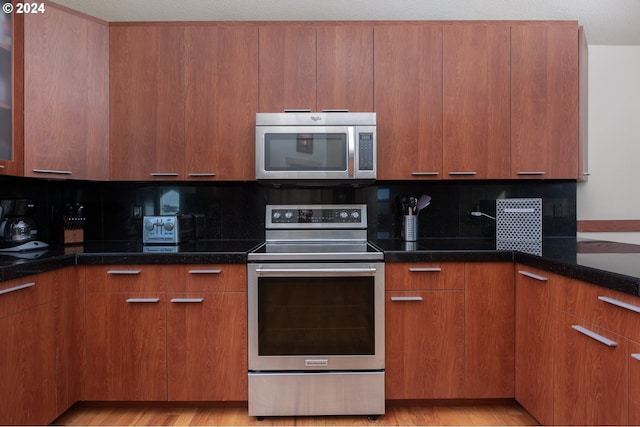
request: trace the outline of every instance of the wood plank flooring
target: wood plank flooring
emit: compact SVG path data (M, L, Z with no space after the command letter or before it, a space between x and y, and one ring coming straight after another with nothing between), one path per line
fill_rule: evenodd
M261 421L249 416L246 406L220 407L192 406L110 406L91 404L77 404L52 424L56 425L81 426L183 426L191 425L208 426L350 426L425 426L429 425L444 426L476 425L511 426L538 425L536 420L514 401L504 401L487 403L453 403L387 404L386 413L374 421L365 416L295 417L268 417Z

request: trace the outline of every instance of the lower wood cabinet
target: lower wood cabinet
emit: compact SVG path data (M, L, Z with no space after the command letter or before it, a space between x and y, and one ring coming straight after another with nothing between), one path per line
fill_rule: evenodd
M65 283L63 269L50 273L45 273L0 283L0 343L2 343L0 370L0 425L46 425L56 418L64 409L59 408L57 394L59 366L63 359L62 343L64 334L63 298Z
M626 425L628 418L628 403L630 398L636 399L638 395L630 396L627 384L629 360L628 344L625 338L598 327L582 319L557 310L556 317L554 372L554 425Z
M424 399L461 398L464 394L464 263L425 264L389 263L385 266L386 366L386 399Z
M243 264L214 267L207 265L176 265L154 266L147 265L87 267L87 365L86 400L106 401L218 401L247 399L246 312L246 270Z

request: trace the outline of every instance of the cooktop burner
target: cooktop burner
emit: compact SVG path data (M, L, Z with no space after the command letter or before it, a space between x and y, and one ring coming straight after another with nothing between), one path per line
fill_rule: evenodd
M254 251L248 254L248 261L343 261L382 260L384 256L382 252L367 242L367 206L363 204L350 204L348 205L268 205L266 210L265 227L266 242Z

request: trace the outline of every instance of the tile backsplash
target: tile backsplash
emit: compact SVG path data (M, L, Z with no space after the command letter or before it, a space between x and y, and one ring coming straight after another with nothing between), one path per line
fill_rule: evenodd
M259 239L264 237L264 209L266 204L333 203L367 203L369 211L369 233L371 238L400 238L400 199L404 196L430 195L433 201L418 216L419 238L468 237L495 237L496 223L490 217L496 215L496 198L543 198L543 236L576 236L576 182L570 181L386 181L356 188L349 186L319 187L276 187L254 182L186 183L97 182L48 180L12 177L0 177L0 198L28 198L34 200L37 206L36 219L40 226L40 239L58 244L65 203L83 203L86 214L85 240L141 240L142 215L172 214L177 212L205 214L206 222L206 239ZM482 212L489 216L473 216L470 212Z

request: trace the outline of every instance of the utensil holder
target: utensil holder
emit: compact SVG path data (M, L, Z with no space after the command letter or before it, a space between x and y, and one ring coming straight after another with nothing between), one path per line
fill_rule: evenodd
M402 215L402 238L406 241L417 241L418 230L417 215Z

